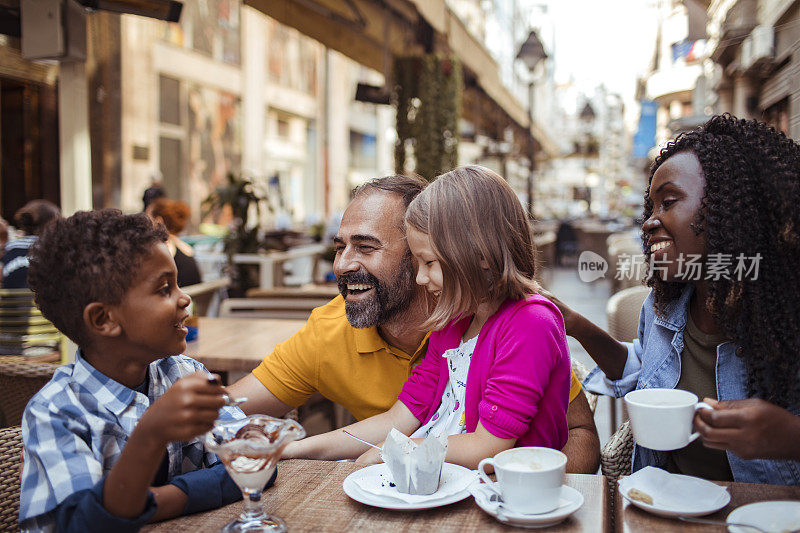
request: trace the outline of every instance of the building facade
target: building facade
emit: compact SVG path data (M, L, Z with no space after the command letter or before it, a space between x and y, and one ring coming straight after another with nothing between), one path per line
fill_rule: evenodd
M741 118L760 118L795 139L800 139L800 2L793 0L712 0L708 7L709 57L715 72L714 88L718 97L714 110L719 112L728 111Z

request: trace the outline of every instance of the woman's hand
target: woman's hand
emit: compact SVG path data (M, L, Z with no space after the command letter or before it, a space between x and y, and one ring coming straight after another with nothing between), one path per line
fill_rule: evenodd
M575 312L548 290L540 288L538 293L552 302L557 306L561 313L564 321L566 333L569 336L575 336L577 323L581 316Z
M704 401L715 409L700 409L695 416L695 427L702 437L705 446L716 449L728 450L744 459L777 459L796 460L800 459L800 449L796 446L800 435L800 418L786 410L763 400L754 398L734 401L716 401L706 397Z

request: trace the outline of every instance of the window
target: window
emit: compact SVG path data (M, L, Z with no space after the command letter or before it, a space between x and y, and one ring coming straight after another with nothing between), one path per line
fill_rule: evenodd
M180 114L180 81L162 74L159 78L159 114L160 122L168 124L181 125Z
M267 69L269 80L282 86L301 91L314 95L317 93L317 66L319 43L295 30L271 20L268 40Z
M288 120L279 118L277 120L277 136L283 139L289 139L290 135L290 124Z
M350 133L350 144L351 168L364 169L373 169L377 166L376 141L376 136L365 134L351 130Z
M239 0L183 0L183 6L180 22L165 25L163 39L176 46L187 48L211 57L216 60L239 65L241 56L240 17L241 9Z
M159 139L159 150L160 154L159 169L162 175L163 183L169 198L183 198L181 185L183 177L183 161L182 144L181 140L162 136Z
M787 97L774 104L765 110L763 116L763 121L789 136L789 99Z

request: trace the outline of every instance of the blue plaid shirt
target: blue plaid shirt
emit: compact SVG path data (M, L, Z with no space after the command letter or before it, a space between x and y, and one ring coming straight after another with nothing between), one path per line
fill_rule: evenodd
M55 508L72 494L95 487L111 470L140 418L152 403L159 398L179 379L200 370L206 370L202 364L186 356L169 356L151 363L149 367L149 388L147 397L105 376L85 361L78 350L74 363L58 368L53 377L28 403L23 418L24 462L21 485L19 520L23 530L49 530L55 527ZM220 462L216 455L205 450L202 436L188 442L172 442L167 446L168 460L168 479ZM245 417L240 409L225 407L220 413L220 419L237 419Z

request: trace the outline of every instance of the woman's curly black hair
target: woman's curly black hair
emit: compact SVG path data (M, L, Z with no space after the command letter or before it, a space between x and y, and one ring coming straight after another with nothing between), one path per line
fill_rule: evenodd
M757 279L747 275L741 280L732 275L731 279L709 280L709 297L706 303L718 328L740 348L737 352L745 361L748 372L748 393L784 407L797 405L800 395L797 384L800 367L800 274L800 145L773 128L755 120L742 120L726 114L714 117L696 130L681 134L661 151L651 168L649 183L657 169L674 154L689 151L698 157L705 179L704 199L693 228L697 234L705 233L707 254L724 253L735 259L741 253L747 258L761 254ZM653 288L657 312L663 312L667 304L677 298L685 284L665 282L651 271L646 284ZM649 185L645 197L643 220L647 220L653 211ZM646 264L650 263L649 236L643 231Z
M35 300L43 315L80 347L86 348L91 342L83 321L83 310L91 302L118 304L136 279L140 263L151 251L153 245L168 240L168 235L163 225L155 225L146 214L125 215L117 209L79 212L66 219L60 218L48 225L31 248L29 255L28 283L35 296Z

